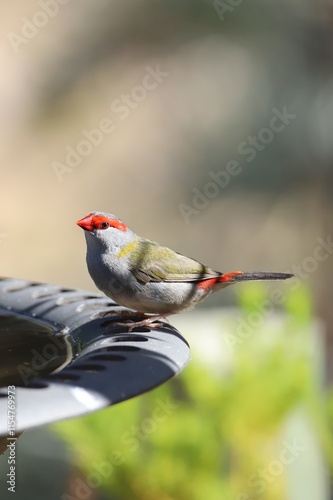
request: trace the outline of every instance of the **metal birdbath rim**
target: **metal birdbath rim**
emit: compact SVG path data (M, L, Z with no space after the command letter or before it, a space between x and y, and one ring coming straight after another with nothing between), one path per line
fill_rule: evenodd
M133 312L116 304L106 297L88 292L52 285L8 278L0 278L0 347L4 362L0 373L0 436L8 433L7 415L10 386L14 386L16 403L15 428L17 432L56 421L76 417L121 402L150 390L165 382L183 370L190 358L189 345L176 329L164 322L160 327L135 329L129 334L127 327L115 325L120 318Z

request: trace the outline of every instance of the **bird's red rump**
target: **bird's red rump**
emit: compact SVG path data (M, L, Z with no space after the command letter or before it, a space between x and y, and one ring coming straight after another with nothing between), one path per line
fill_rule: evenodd
M197 286L203 290L208 290L214 286L219 280L219 277L215 277L217 278L212 278L200 281Z
M239 271L235 271L233 272L229 272L224 274L218 278L218 282L224 282L233 281L235 277L236 276L244 274L243 272Z
M217 277L204 280L203 280L198 283L198 287L199 287L203 290L208 290L213 287L214 287L216 283L230 282L234 281L234 280L236 276L244 274L243 272L239 271L235 271L233 272L229 272Z

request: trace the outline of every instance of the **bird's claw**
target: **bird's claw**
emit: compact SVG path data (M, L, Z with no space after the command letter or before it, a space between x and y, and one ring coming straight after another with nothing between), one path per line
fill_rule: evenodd
M128 328L128 332L130 333L135 328L146 327L155 328L159 328L163 326L163 323L159 322L156 322L156 320L161 318L166 319L164 316L159 315L157 316L148 317L141 321L135 321L129 320L125 322L118 322L114 323L114 326L123 326Z

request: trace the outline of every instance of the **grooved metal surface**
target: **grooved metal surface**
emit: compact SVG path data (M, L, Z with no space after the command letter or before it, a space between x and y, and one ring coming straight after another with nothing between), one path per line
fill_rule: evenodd
M7 435L7 397L8 385L15 385L16 401L16 430L20 431L59 420L74 417L123 401L147 391L166 381L181 371L189 360L190 353L188 344L174 328L165 322L158 328L139 328L128 334L127 326L116 326L115 322L129 319L128 315L134 313L116 304L106 297L87 292L21 280L2 278L0 285L0 435Z

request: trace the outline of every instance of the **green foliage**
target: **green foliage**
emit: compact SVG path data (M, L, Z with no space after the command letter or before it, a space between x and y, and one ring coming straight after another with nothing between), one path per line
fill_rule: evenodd
M87 485L92 470L102 477L102 486L114 499L161 500L222 500L249 500L254 499L277 500L286 498L284 473L270 481L255 482L253 478L258 476L258 471L276 456L276 441L282 432L285 420L297 407L309 408L317 418L318 428L323 429L322 437L328 439L329 431L322 417L324 411L318 410L318 381L313 368L310 315L311 307L308 292L302 288L285 297L285 309L289 313L271 324L266 317L250 335L235 344L232 367L226 376L218 376L194 358L181 375L172 381L149 393L103 411L92 414L80 419L55 425L54 429L72 445L76 461L87 476ZM256 285L250 292L248 288L240 298L241 314L246 318L253 310L252 304L266 298L265 289ZM328 408L333 416L333 402Z

